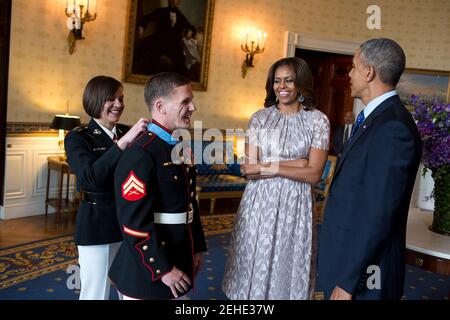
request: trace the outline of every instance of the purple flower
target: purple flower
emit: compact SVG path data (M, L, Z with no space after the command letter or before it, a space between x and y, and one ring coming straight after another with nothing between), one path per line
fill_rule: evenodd
M415 106L412 114L415 120L423 142L423 149L422 160L425 166L426 167L432 170L450 164L450 104L443 103L438 98L428 99L427 101L421 98L420 96L412 95L408 104Z

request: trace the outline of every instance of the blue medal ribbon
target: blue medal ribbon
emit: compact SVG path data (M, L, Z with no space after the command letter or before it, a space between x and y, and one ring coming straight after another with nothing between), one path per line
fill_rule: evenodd
M179 141L177 140L169 133L164 129L159 126L155 123L151 122L147 127L147 129L155 134L160 138L166 142L171 145L174 145L178 143Z

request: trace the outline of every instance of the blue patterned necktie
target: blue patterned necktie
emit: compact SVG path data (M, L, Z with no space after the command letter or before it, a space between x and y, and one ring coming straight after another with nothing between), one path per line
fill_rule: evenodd
M354 126L353 124L351 135L349 140L353 137L358 128L365 119L364 112L364 110L362 110L358 115L356 119Z

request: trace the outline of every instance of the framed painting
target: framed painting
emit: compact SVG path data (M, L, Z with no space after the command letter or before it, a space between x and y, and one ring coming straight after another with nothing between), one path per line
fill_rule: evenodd
M450 72L421 70L417 69L406 69L401 77L396 89L400 97L404 103L408 101L412 95L420 95L425 100L431 100L436 97L445 102L450 102Z
M192 82L194 90L206 91L207 85L214 4L214 0L129 0L128 9L129 18L127 28L125 47L123 78L124 82L145 83L149 76L161 72L176 72L186 75Z

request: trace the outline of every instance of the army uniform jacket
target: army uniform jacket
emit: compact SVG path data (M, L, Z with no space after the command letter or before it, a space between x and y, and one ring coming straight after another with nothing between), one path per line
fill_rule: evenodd
M205 251L206 247L204 235L200 220L198 205L195 196L195 185L196 173L195 166L190 166L183 163L177 164L172 163L171 156L172 146L154 133L147 131L144 135L138 138L129 149L125 150L122 157L117 166L115 177L115 188L118 219L123 234L124 240L109 271L110 279L119 291L127 296L139 299L168 299L173 298L170 288L161 281L161 277L170 271L174 265L186 274L194 284L193 265L193 255ZM166 224L154 223L154 212L168 213L193 212L193 221L188 224Z
M92 118L87 126L77 127L68 133L65 139L65 148L67 155L67 162L76 175L77 187L81 189L83 199L80 204L77 215L75 234L75 241L77 245L92 245L113 243L121 241L122 237L115 210L114 193L114 170L122 154L121 150ZM119 139L130 129L127 125L116 124L116 131Z

